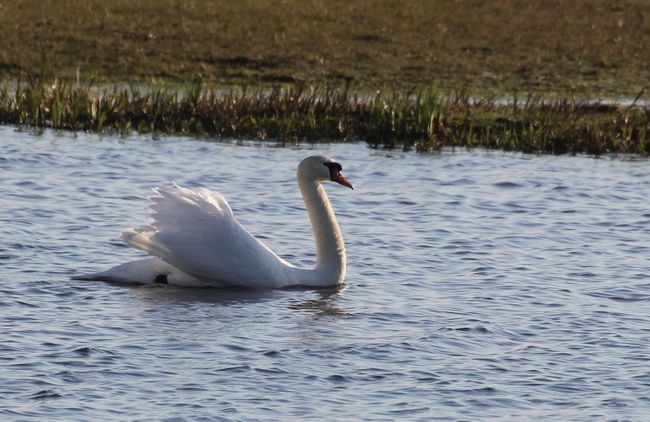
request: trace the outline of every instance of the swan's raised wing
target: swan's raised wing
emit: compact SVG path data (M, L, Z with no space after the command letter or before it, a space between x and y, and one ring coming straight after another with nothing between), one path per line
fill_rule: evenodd
M267 287L278 282L290 266L254 237L237 222L228 203L219 193L205 189L191 190L174 185L168 188L156 188L151 198L150 213L154 220L151 225L135 229L128 229L123 232L123 239L132 246L156 256L184 272L203 280L235 285L255 287Z

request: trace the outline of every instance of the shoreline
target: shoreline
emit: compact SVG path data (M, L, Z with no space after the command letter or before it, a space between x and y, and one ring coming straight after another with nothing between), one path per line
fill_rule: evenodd
M95 89L87 85L55 81L47 82L33 80L28 83L17 82L12 91L7 80L0 85L0 123L28 127L117 134L128 137L131 133L223 138L245 138L285 142L364 141L372 146L422 151L438 151L447 147L461 147L549 154L587 154L597 156L610 153L636 154L646 156L650 154L650 109L641 94L626 104L611 104L593 100L547 99L531 95L524 97L512 96L510 102L504 103L502 99L472 96L463 93L445 94L431 87L401 91L376 92L375 95L358 95L347 85L322 87L299 84L270 88L234 88L216 91L197 81L182 91L132 85L128 88Z

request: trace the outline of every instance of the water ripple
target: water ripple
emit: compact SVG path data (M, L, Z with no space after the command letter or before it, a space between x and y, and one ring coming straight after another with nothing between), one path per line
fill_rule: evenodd
M1 218L0 351L0 418L8 420L286 420L309 419L506 420L547 419L558 420L645 419L650 407L648 357L642 346L650 342L650 267L648 260L650 225L646 188L650 183L647 161L535 156L477 151L426 155L368 149L362 143L269 149L260 144L171 139L155 142L78 134L74 141L64 135L35 137L0 126ZM138 287L71 281L70 275L104 268L142 256L119 240L120 229L146 222L146 199L151 187L175 181L186 186L205 186L222 191L244 225L292 262L307 264L315 260L308 220L293 180L296 162L311 153L326 153L340 160L357 188L354 192L327 188L346 238L349 264L346 287L320 291L297 289L267 292L176 288L169 286Z

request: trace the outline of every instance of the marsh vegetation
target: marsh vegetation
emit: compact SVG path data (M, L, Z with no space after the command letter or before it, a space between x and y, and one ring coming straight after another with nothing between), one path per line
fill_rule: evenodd
M281 141L331 141L362 140L378 146L435 150L447 146L482 147L530 152L603 154L609 152L650 153L650 107L645 94L650 74L650 3L630 0L614 3L601 0L538 2L507 0L499 2L407 1L314 1L271 0L263 2L118 0L111 2L69 0L62 2L28 0L2 4L0 16L0 78L5 81L0 96L0 122L25 127L128 133L179 134L198 136L273 139Z
M422 151L436 150L445 147L477 147L548 153L585 153L597 155L610 152L648 154L650 150L650 109L632 104L626 106L566 100L546 100L538 97L514 98L506 102L489 99L476 99L464 94L444 95L432 88L414 90L404 93L399 91L377 92L371 96L352 93L348 86L315 86L295 85L285 88L243 88L224 91L204 89L200 82L195 82L184 91L154 90L144 94L137 88L104 90L98 93L76 84L56 81L50 84L33 81L26 84L20 83L11 91L6 83L0 91L0 123L32 127L99 132L171 134L228 138L254 138L284 141L365 141L374 146L412 148Z

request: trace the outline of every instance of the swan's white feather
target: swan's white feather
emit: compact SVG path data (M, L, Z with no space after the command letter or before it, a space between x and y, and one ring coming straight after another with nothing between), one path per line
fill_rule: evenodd
M108 270L91 274L77 276L73 276L72 279L81 280L97 280L120 283L149 284L155 284L161 275L165 276L163 279L166 283L184 287L205 287L210 285L194 277L184 273L156 257L148 258L129 262L112 267Z
M274 253L246 230L234 217L231 209L224 197L218 193L202 188L195 191L174 185L170 188L155 188L151 197L150 214L153 219L153 224L136 229L128 229L123 232L123 239L134 247L158 257L165 262L181 271L208 283L254 287L282 287L283 283L290 284L288 269L293 267Z

